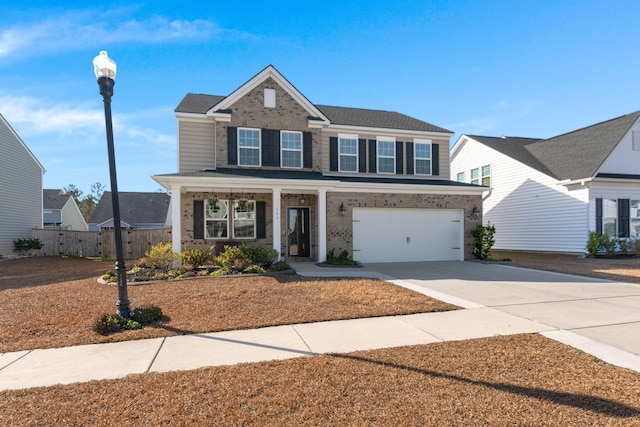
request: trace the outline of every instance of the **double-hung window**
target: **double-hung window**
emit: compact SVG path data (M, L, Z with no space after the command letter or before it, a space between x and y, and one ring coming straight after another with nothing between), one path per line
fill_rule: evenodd
M210 239L228 239L228 226L229 222L228 207L227 201L217 200L213 205L208 199L205 204L205 238Z
M378 173L395 174L395 138L383 137L377 137L377 169Z
M465 182L465 173L464 171L462 172L458 172L456 178L457 182Z
M630 200L630 235L633 237L640 238L640 200Z
M420 175L432 175L432 159L431 140L414 140L414 154L415 170L415 174Z
M349 134L339 134L338 138L339 144L339 172L358 172L358 136Z
M484 165L486 166L482 166L481 171L482 174L481 178L481 182L483 186L491 186L491 166L489 165Z
M259 129L238 128L238 164L241 166L261 166L261 147L260 142L261 138Z
M471 169L470 174L470 183L478 185L479 183L479 169L477 168L473 168L475 169Z
M302 132L281 131L281 164L283 168L302 168Z
M256 205L255 201L242 200L234 202L233 209L233 238L238 239L246 238L251 239L256 238Z
M607 233L611 236L617 236L618 232L618 226L617 222L618 218L618 201L615 199L603 199L603 204L602 225L603 233Z

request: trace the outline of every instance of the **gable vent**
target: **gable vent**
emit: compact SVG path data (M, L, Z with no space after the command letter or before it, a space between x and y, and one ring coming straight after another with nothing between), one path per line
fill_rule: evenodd
M264 107L267 108L276 108L276 93L275 89L264 88Z

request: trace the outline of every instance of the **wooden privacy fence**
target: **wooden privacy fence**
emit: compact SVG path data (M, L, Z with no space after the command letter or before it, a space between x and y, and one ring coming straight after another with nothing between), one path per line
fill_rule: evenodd
M40 255L51 256L57 256L62 255L74 257L99 257L105 260L116 260L115 235L114 230L96 232L92 231L78 231L43 229L34 229L31 236L38 239L45 245L40 251ZM137 259L145 256L146 252L153 246L159 243L171 242L171 227L161 229L133 229L122 230L122 238L124 255L126 259Z

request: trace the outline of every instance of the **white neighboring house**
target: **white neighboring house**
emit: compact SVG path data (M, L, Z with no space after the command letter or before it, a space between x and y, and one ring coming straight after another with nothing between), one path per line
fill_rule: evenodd
M0 113L0 258L13 255L13 240L31 237L31 230L42 226L42 175L46 171L26 145Z
M57 189L45 189L43 192L43 228L71 230L78 231L87 231L87 225L77 204L72 196L64 194L63 190Z
M491 187L483 196L483 223L496 225L495 249L584 253L589 232L607 233L614 236L640 236L640 111L548 139L462 135L451 150L451 178L463 182L477 183Z

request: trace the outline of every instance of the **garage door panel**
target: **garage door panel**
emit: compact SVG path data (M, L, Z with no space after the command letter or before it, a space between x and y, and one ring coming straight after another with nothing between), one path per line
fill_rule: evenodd
M463 260L462 241L462 210L434 209L393 209L371 208L354 208L353 215L353 227L354 259L363 262L397 262L451 260Z

